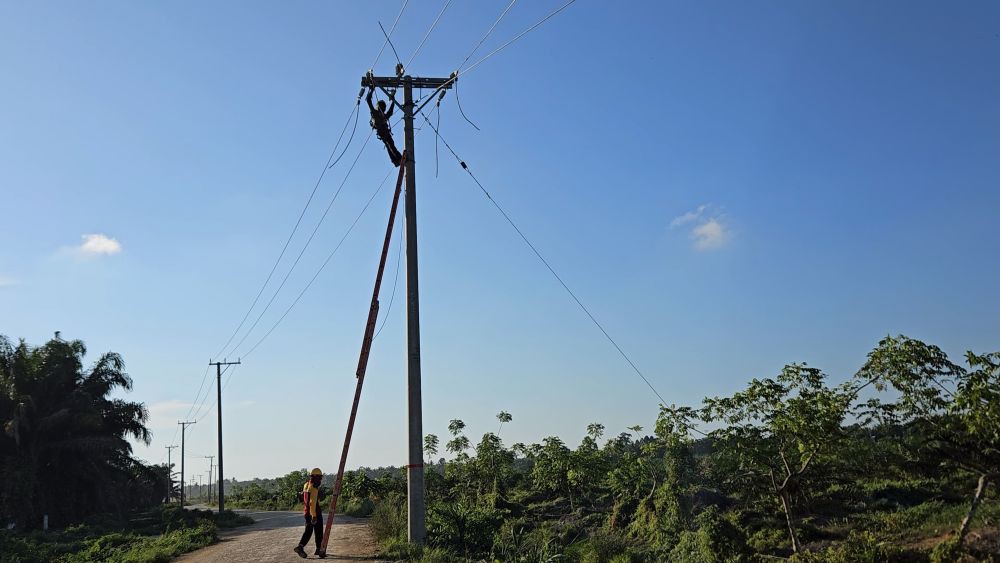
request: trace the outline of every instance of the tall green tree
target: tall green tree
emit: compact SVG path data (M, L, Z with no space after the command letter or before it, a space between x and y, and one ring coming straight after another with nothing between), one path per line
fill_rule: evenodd
M795 496L808 486L810 477L822 466L835 460L837 452L843 447L845 435L843 423L855 394L853 388L848 386L828 387L825 382L825 375L818 369L799 364L786 365L776 379L754 379L745 390L728 397L706 398L702 416L705 421L721 425L710 434L718 451L717 460L725 468L731 482L752 492L764 492L778 500L785 517L793 552L800 552L795 505Z
M102 511L122 511L154 501L160 503L167 494L168 482L166 469L149 468L132 458L129 437L149 444L150 433L146 426L147 412L143 404L110 397L115 391L131 391L132 381L125 371L122 357L112 352L105 353L87 370L82 363L87 349L82 341L51 340L43 346L31 347L22 340L16 345L0 335L0 508L0 517L23 528L37 527L46 513L55 525L77 521L81 516Z
M939 347L900 335L884 338L872 352L856 377L866 384L870 382L880 389L892 388L899 394L898 399L882 406L896 422L911 425L920 438L913 446L914 454L925 461L967 471L976 476L976 487L971 497L969 510L957 528L956 540L958 547L962 545L988 486L1000 478L1000 352L978 355L970 351L965 355L969 370L953 363Z

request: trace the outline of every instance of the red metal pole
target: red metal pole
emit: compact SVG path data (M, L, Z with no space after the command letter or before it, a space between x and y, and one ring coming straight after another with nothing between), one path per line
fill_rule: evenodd
M321 552L326 554L341 489L346 462L356 418L376 324L379 305L378 298L387 257L405 169L406 158L404 152L394 193L382 251L374 287L370 309L366 326L356 375L357 379L356 389L348 424L343 449L331 498L329 512L325 527Z

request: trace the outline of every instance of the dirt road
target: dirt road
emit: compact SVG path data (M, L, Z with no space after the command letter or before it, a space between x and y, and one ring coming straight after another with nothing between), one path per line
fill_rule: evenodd
M303 515L299 512L257 512L240 510L236 511L255 519L255 524L231 530L220 531L219 543L182 556L174 561L186 563L226 563L249 562L274 563L292 563L302 561L292 550L297 544L303 529ZM375 561L376 547L364 519L336 516L328 549L327 560L341 562L363 561L368 562ZM315 549L314 543L306 547L311 560L319 560L312 554Z

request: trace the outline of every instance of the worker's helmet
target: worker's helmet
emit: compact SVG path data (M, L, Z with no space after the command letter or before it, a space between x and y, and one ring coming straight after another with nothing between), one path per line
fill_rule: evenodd
M377 101L377 106L381 111L385 111L386 107L386 102L382 100Z
M310 475L313 476L322 476L323 474L320 468L313 468L311 471Z

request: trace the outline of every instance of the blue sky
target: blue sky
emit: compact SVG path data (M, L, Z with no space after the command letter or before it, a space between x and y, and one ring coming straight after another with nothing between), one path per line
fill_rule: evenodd
M992 2L843 2L613 3L582 0L462 78L462 106L481 132L464 123L450 93L441 106L441 132L669 402L694 405L707 395L732 393L753 377L776 375L783 364L803 360L826 370L834 382L849 377L882 335L899 332L940 345L950 353L997 350L1000 337L997 247L1000 203L1000 6ZM159 462L195 398L207 364L235 328L271 268L353 106L360 77L371 64L401 3L125 2L0 4L0 238L0 333L41 344L56 330L87 343L93 359L107 349L122 353L136 385L130 397L148 404L155 439L137 454ZM463 418L473 439L494 428L497 410L514 414L502 437L510 444L556 434L575 444L595 420L614 434L635 423L652 427L657 400L500 217L442 146L436 175L433 132L417 132L425 430L445 436L448 419ZM385 187L318 280L281 324L235 372L224 396L227 477L270 476L303 466L335 467L353 390L354 372L391 191ZM345 183L348 167L368 133L364 114L346 158L327 173L276 276L280 280L339 185L343 190L274 304L235 356L243 355L309 280L389 170L384 152L373 140ZM403 276L373 353L349 466L406 463ZM447 76L465 57L508 2L457 1L447 11L410 68L415 75ZM401 58L408 60L443 3L412 0L392 38ZM473 60L530 26L561 3L517 2ZM188 437L189 463L197 471L216 450L211 399ZM394 245L382 298L386 311L395 271ZM389 75L394 60L387 49L375 70Z

